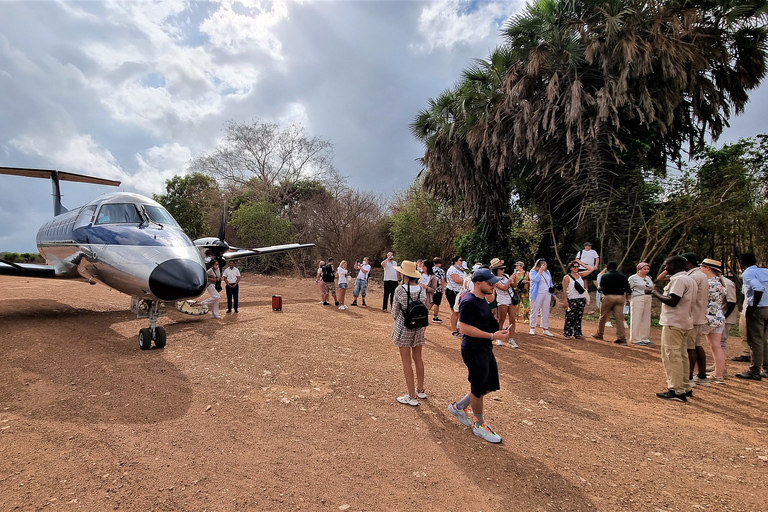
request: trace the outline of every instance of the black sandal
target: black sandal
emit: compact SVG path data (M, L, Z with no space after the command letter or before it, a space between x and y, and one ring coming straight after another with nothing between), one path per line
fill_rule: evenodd
M461 336L461 333L459 331L455 331L451 333L453 337L454 336L457 337Z

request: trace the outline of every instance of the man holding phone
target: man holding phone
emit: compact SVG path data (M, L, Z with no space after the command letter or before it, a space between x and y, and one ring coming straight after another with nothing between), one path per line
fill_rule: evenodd
M398 265L393 256L393 252L388 252L386 258L380 263L384 270L384 291L383 304L382 308L385 313L388 309L388 302L391 309L395 291L396 291L399 279L399 272L394 268Z
M484 421L483 410L483 398L485 394L500 389L498 368L493 351L493 339L506 341L510 338L509 327L500 330L498 323L485 297L493 293L495 284L503 278L495 275L487 268L480 268L472 274L473 287L461 302L459 308L459 317L460 329L463 335L461 350L463 360L468 370L468 379L470 383L470 392L459 401L449 405L448 410L464 425L472 428L474 434L491 443L500 443L503 439ZM472 422L468 419L466 408L471 406L474 417Z

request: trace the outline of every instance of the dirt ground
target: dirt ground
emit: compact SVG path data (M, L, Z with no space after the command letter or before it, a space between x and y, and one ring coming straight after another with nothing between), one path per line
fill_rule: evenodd
M173 511L340 510L615 511L766 510L768 463L768 383L728 379L726 385L697 388L689 404L664 402L654 395L665 387L658 347L626 347L598 341L529 336L525 325L515 337L521 348L495 347L503 389L486 397L486 419L505 440L494 446L474 436L445 409L469 390L458 341L447 326L429 326L424 354L429 398L413 408L394 401L406 389L398 354L390 339L392 318L381 311L381 287L371 284L367 306L344 311L319 305L314 281L245 274L240 313L215 320L172 312L161 320L169 335L166 349L139 350L136 333L145 324L128 311L130 298L97 284L0 277L4 297L0 301L0 510L169 510ZM271 311L271 294L283 295L284 312ZM729 376L747 365L728 361ZM729 358L739 352L738 340L730 340ZM586 323L585 333L594 332L594 324ZM558 334L561 317L552 323Z

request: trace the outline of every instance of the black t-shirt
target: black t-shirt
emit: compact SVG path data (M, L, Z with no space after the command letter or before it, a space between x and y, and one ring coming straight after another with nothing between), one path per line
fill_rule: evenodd
M622 295L626 293L630 293L631 289L628 280L628 278L618 271L612 270L604 274L600 279L600 287L604 295Z
M498 322L491 312L490 304L483 298L477 298L472 292L467 292L460 304L459 309L459 322L463 324L471 325L485 332L496 332L499 328ZM462 349L475 343L480 343L490 345L492 340L485 338L477 338L464 335L462 342Z

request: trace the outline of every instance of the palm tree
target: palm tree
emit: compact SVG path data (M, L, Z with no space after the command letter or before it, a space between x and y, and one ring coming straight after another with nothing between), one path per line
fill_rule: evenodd
M690 151L708 134L715 140L727 125L731 114L743 112L750 90L758 86L766 72L766 0L539 0L508 21L503 32L506 43L486 61L478 61L465 72L460 82L419 114L410 128L425 145L425 186L438 197L460 197L468 211L485 222L497 220L508 210L511 194L526 195L556 222L567 226L585 219L593 202L619 200L627 182L642 180L644 172L664 173L668 160L681 162L686 145Z

